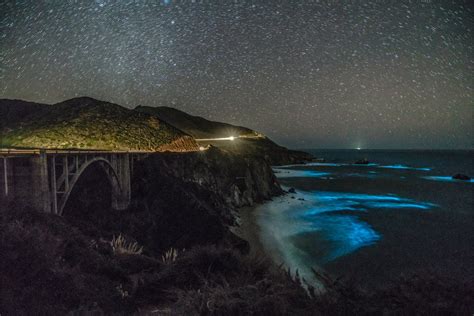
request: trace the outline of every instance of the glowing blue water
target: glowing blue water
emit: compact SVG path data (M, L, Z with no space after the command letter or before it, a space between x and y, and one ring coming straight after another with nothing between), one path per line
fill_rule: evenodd
M379 166L379 168L390 169L410 170L425 171L430 171L431 169L432 168L428 168L422 167L424 168L412 167L408 166L399 164L395 165L391 165Z
M458 223L458 216L466 216L466 226L471 225L473 199L471 185L474 181L453 180L450 175L460 173L474 176L473 152L459 151L314 151L315 156L325 158L329 163L316 162L305 165L286 166L274 169L281 173L276 174L284 188L295 187L297 192L289 196L276 198L267 204L258 212L262 244L276 254L277 261L299 271L301 275L308 279L313 275L310 268L316 266L338 270L339 263L356 265L373 260L396 261L401 273L417 267L417 260L412 260L412 266L405 265L404 259L398 255L406 250L407 256L432 260L433 264L440 261L437 251L431 249L433 245L446 244L446 250L450 247L440 226L455 231L470 231ZM365 165L351 163L362 158L376 163ZM399 254L395 257L385 258L376 257L388 253ZM406 236L412 233L417 236L416 242ZM454 240L452 247L457 248L460 240ZM361 256L346 256L360 251ZM469 235L461 239L469 240ZM336 259L336 264L329 264Z
M474 179L467 180L463 180L453 179L452 177L448 176L424 176L426 177L422 177L422 178L430 180L446 182L450 182L465 183L474 183Z
M402 209L425 210L438 206L432 203L422 202L392 194L379 195L371 194L359 194L347 192L314 191L307 192L299 190L295 197L305 200L275 200L265 207L264 213L265 223L262 227L268 238L272 239L286 256L286 263L290 266L298 266L301 270L301 264L309 257L320 265L368 246L372 245L382 238L381 234L373 229L370 225L359 218L360 212L375 211L385 209ZM325 253L316 255L310 253L312 249L317 249L322 240L326 246ZM304 240L304 247L295 246L295 240ZM314 243L314 247L307 244Z
M349 164L347 165L354 166L370 167L374 167L379 165L376 163L369 163L367 164Z

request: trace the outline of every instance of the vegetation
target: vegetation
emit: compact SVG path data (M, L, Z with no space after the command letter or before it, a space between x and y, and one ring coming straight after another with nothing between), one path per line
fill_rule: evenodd
M143 251L143 247L139 246L137 242L134 242L128 241L120 234L117 238L114 236L110 243L111 246L114 254L119 255L123 254L126 255L138 255L142 253Z
M167 107L150 107L140 106L134 109L139 112L151 114L156 116L188 134L198 139L219 138L233 136L240 136L233 141L216 141L200 142L200 145L206 146L208 144L215 146L238 155L254 157L264 157L271 165L298 163L311 160L312 156L304 152L290 150L284 147L278 145L270 139L262 134L249 128L208 120L198 116L193 116L173 108Z
M2 100L0 104L1 112L9 113L10 120L2 119L0 124L2 136L0 146L7 147L87 149L163 151L171 144L180 140L181 150L194 150L198 147L191 138L179 130L162 121L155 116L126 109L118 105L89 98L76 98L53 105L36 106L26 105L18 108L21 113L15 113L17 101ZM33 110L29 112L20 110L27 106Z
M321 278L325 283L327 291L323 293L308 292L301 286L302 282L295 274L273 267L268 260L247 255L228 247L213 245L195 246L182 253L167 264L162 264L154 253L123 256L115 256L109 243L93 237L87 232L75 227L65 218L29 210L3 213L0 219L0 251L2 255L0 262L0 312L5 315L22 314L110 313L130 314L139 312L144 314L151 311L176 315L314 315L418 314L422 315L445 314L471 314L474 294L471 286L460 284L431 275L405 277L375 291L364 290L350 283L325 277ZM108 234L100 228L100 234Z
M232 234L227 228L235 222L232 206L259 200L281 192L267 165L261 163L263 159L243 159L214 149L203 155L199 152L187 155L174 153L153 155L136 163L132 187L133 200L128 210L118 212L110 209L111 190L105 177L93 166L84 172L72 192L63 217L36 211L16 201L2 207L0 214L0 315L125 314L214 315L301 315L394 314L472 314L474 292L472 283L460 284L428 273L399 279L381 289L364 289L352 283L319 274L318 278L324 283L326 292L320 293L309 287L305 290L298 275L274 266L266 259L248 255L248 243ZM229 199L236 192L241 192L240 201ZM236 178L244 176L244 183L236 183ZM162 126L162 122L153 120L151 125Z
M178 250L173 248L170 248L169 250L165 252L165 253L162 257L162 262L166 264L169 264L175 261L178 256Z
M164 121L196 138L208 138L249 135L259 135L258 133L248 128L220 122L211 121L198 116L194 116L173 108L164 106L160 107L155 107L139 106L134 109L138 112L155 115Z

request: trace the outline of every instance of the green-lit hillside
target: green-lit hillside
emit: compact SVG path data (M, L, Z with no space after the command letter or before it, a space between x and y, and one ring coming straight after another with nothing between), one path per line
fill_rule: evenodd
M162 151L167 150L179 151L194 150L198 147L192 138L176 128L164 122L157 117L146 113L142 113L124 108L118 105L89 98L76 98L52 105L43 105L14 100L0 100L0 147L52 148L83 149L130 150Z
M229 124L221 122L211 121L199 116L194 116L174 108L164 106L158 107L138 106L135 110L140 112L152 114L157 116L164 121L172 125L196 138L206 138L225 137L233 135L235 136L256 135L256 132L248 128Z
M290 150L277 144L267 137L258 132L245 127L237 126L221 122L211 121L201 117L190 115L182 111L168 107L158 107L138 106L135 110L139 112L151 114L155 115L162 120L192 136L198 139L223 138L231 136L237 137L232 141L220 140L199 142L200 145L212 145L231 152L247 156L259 156L264 158L272 164L284 164L304 162L312 159L311 155L305 152Z

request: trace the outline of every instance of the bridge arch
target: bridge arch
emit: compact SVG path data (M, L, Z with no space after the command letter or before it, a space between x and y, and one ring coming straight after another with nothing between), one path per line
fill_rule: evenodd
M111 193L112 209L123 210L127 208L131 200L131 179L133 171L133 162L141 153L133 153L121 151L39 149L37 150L21 150L0 152L0 176L0 209L7 203L14 201L46 212L61 215L63 214L65 206L78 182L89 168L97 165L99 169L103 170L107 179L111 185Z
M124 194L123 188L124 184L121 183L120 178L118 174L116 169L112 165L110 161L103 157L94 157L93 159L87 160L76 171L73 176L70 180L65 192L58 200L57 210L57 214L63 215L65 207L68 201L69 197L74 189L77 182L82 177L84 173L89 167L93 165L97 165L101 167L107 176L107 180L108 180L111 186L112 192L112 207L117 208L117 202Z

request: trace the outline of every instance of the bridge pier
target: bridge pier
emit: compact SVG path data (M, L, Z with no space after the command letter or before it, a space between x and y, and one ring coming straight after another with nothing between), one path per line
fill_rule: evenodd
M121 191L113 187L112 190L112 207L117 210L122 210L127 208L130 202L131 198L131 192L130 161L129 154L125 154L120 156L114 155L111 156L111 164L116 171L117 176L121 185ZM114 186L114 183L111 184Z
M41 150L34 154L24 155L9 155L0 153L0 203L0 211L9 203L28 205L42 211L62 215L69 197L76 183L87 168L92 164L99 165L105 172L112 187L112 209L121 210L128 208L131 198L131 170L132 166L130 153L126 153L66 151L49 151Z
M37 208L45 212L51 212L51 198L48 175L48 162L46 154L43 150L38 157L30 158L31 164L31 193L31 204Z

